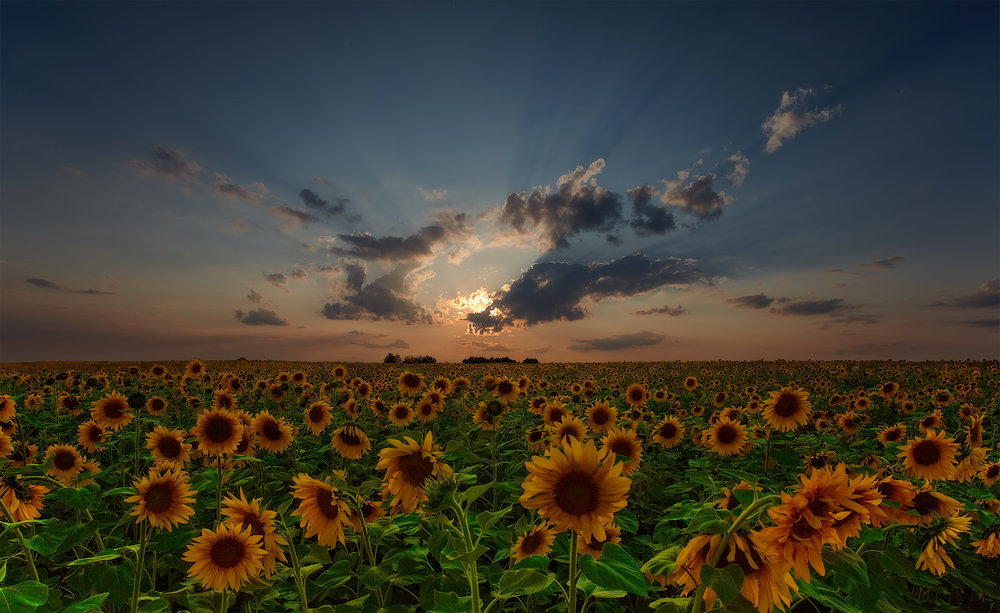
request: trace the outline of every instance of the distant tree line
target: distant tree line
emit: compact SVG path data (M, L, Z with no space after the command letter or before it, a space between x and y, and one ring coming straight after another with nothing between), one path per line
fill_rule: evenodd
M463 364L501 363L517 363L516 361L508 357L491 357L487 358L482 356L470 356L470 357L462 360ZM539 364L538 360L534 358L527 358L521 363L530 364Z

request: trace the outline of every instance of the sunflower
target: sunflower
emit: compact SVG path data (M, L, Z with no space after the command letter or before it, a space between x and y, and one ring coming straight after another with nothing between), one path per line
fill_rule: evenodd
M13 421L16 411L16 401L9 395L5 394L0 397L0 421Z
M943 419L943 416L940 410L935 410L933 413L921 419L919 423L919 427L921 434L926 434L929 430L936 429L945 430Z
M808 392L802 389L794 390L790 387L784 387L779 391L770 391L770 398L763 402L763 416L775 429L783 431L794 431L800 426L808 423L812 404L808 400Z
M644 385L639 383L633 383L627 387L624 395L627 403L633 407L640 407L646 404L649 397L649 393Z
M25 445L23 444L16 445L14 450L8 458L11 466L18 467L23 467L29 464L35 464L35 457L39 450L39 446L32 444Z
M360 509L361 517L365 523L372 523L385 516L385 512L380 503L363 500L360 503Z
M744 425L739 422L734 422L725 418L721 418L707 430L707 446L718 454L723 455L737 454L747 441L747 438Z
M218 590L230 588L237 590L252 578L259 576L263 569L263 559L267 552L261 546L263 538L252 534L251 527L242 528L223 523L215 531L203 529L201 535L190 544L182 559L193 563L187 574L201 582L203 587Z
M1000 462L995 462L982 468L978 475L981 480L987 485L991 485L1000 480Z
M385 405L383 401L379 399L374 399L369 402L369 407L372 412L378 417L382 417L387 415L389 410Z
M631 475L639 466L642 460L642 452L640 443L636 439L638 433L634 430L617 428L609 432L606 436L601 439L602 447L606 449L611 453L617 456L626 456L631 459L624 463L622 473L625 477Z
M545 431L543 429L536 427L528 430L525 435L526 444L529 452L540 452L544 450L548 447L548 442Z
M88 459L83 457L83 462L80 473L67 485L78 488L91 484L96 483L96 476L101 473L100 463L95 459Z
M547 525L543 524L531 528L519 537L511 548L510 557L514 559L515 564L530 556L537 555L548 555L552 548L556 534Z
M689 376L684 379L683 386L687 391L691 391L695 390L698 386L698 379L694 376Z
M727 392L718 392L713 399L713 403L715 407L722 407L726 401L728 397Z
M872 528L879 528L892 522L903 523L913 523L903 521L900 517L908 509L912 509L912 503L916 490L915 486L910 482L888 477L877 483L876 487L883 500L881 507L885 517L873 513L870 518ZM895 508L885 505L885 501L891 501L896 504ZM905 516L911 519L914 516Z
M425 396L416 402L415 413L418 419L422 423L428 423L436 418L440 411L440 405L436 404L429 398Z
M243 379L237 376L232 376L227 378L225 384L226 390L232 394L238 394L244 391L244 383Z
M96 453L97 449L95 444L104 442L108 439L108 434L96 421L90 420L78 426L78 435L77 440L80 446L89 453Z
M238 529L250 527L252 535L262 537L261 545L266 552L262 560L263 571L268 580L274 572L276 561L286 561L282 547L288 545L287 541L278 535L275 520L277 512L269 510L261 510L260 506L262 499L258 497L249 502L245 496L241 486L239 499L229 493L222 501L223 507L220 513L227 518L222 522Z
M292 427L281 417L275 418L266 410L259 413L252 421L251 429L257 436L257 446L273 453L284 453L290 446L295 437Z
M602 554L603 545L607 543L617 544L621 542L621 529L613 523L604 527L605 531L605 538L600 539L595 536L588 540L580 540L578 548L579 555L589 554L595 559L599 559Z
M152 396L146 403L146 409L149 414L155 416L161 415L167 407L167 402L162 398L158 396Z
M380 460L375 469L387 471L384 478L385 491L393 497L391 504L395 511L411 512L417 509L420 502L428 498L422 490L427 479L446 477L452 474L452 469L441 461L442 452L433 447L432 433L428 431L422 444L408 437L404 437L404 441L389 439L390 448L383 449L379 454Z
M14 451L14 447L11 440L10 436L1 432L0 433L0 457L5 458L11 455Z
M44 462L47 464L51 459L52 467L46 470L46 474L64 483L68 483L82 470L83 460L79 452L75 446L65 445L52 445L46 449Z
M958 461L948 478L948 480L954 481L958 483L963 483L972 480L980 468L987 455L987 450L981 447L974 447L963 455Z
M732 488L723 488L724 496L713 503L713 507L732 511L742 504L734 494L735 490L746 490L752 492L758 492L762 489L745 481L741 481L738 485Z
M57 401L57 408L61 410L65 410L76 417L81 414L83 410L78 406L81 404L81 400L75 395L64 392L60 394L60 395Z
M879 433L877 437L878 440L884 447L891 443L897 443L901 441L906 434L906 426L902 424L895 424L897 425L884 427Z
M934 517L949 517L961 510L962 504L954 498L933 490L928 481L912 497L911 506L900 506L895 520L900 523L927 525L934 521ZM916 511L919 515L908 514L907 511Z
M357 401L353 396L349 395L341 404L341 406L350 419L358 419L360 416L360 407Z
M982 427L984 416L971 417L969 425L965 427L966 435L966 439L965 444L970 447L984 447L983 434L983 427Z
M129 514L137 517L137 521L147 520L154 527L171 531L177 525L187 523L188 519L194 515L194 510L188 505L195 502L194 495L189 486L188 475L180 469L170 469L162 471L154 467L147 476L133 482L138 494L123 500L127 503L136 503Z
M286 398L286 390L284 385L276 383L270 385L266 387L268 396L272 401L280 403Z
M655 429L656 434L653 436L653 440L663 448L670 448L678 444L683 438L685 430L676 417L666 417Z
M111 392L101 399L93 403L91 411L92 419L106 429L116 431L131 422L133 414L128 405L126 397L116 392Z
M389 419L396 427L404 427L412 421L413 417L413 411L409 404L405 402L400 402L393 405L389 411Z
M161 379L167 374L167 370L164 366L157 364L152 367L150 371L150 375L155 378Z
M302 500L297 509L290 514L294 516L300 516L300 526L306 528L305 538L317 536L319 545L332 548L339 542L345 544L344 527L349 520L350 510L346 502L338 498L339 489L325 481L320 481L301 472L297 477L294 477L293 497Z
M498 382L496 386L492 391L499 401L504 403L508 403L514 399L520 392L520 388L508 379L504 378Z
M154 462L157 467L166 469L183 467L184 463L191 460L191 445L185 442L185 432L181 429L170 430L158 424L146 437L146 446L152 454Z
M439 376L431 383L430 387L439 393L446 396L452 391L452 385L448 378L443 376Z
M307 423L313 435L318 435L332 422L331 407L326 401L320 401L312 404L303 412L303 422Z
M363 429L353 424L348 424L338 429L333 433L332 446L334 450L344 458L352 460L358 460L370 451L372 447L369 439Z
M873 516L886 521L889 515L880 507L883 497L878 488L879 481L876 475L859 476L849 481L849 492L847 496L849 502L843 504L849 514L835 520L833 526L838 534L838 540L830 542L834 549L842 549L846 544L848 539L860 535L861 525L871 525Z
M213 409L223 409L233 411L237 409L237 401L233 395L226 391L218 390L213 390Z
M419 374L407 371L400 375L398 379L398 384L397 388L401 394L412 395L418 393L424 383L422 378Z
M229 411L220 409L199 413L196 425L191 432L197 440L199 452L212 456L216 456L233 453L239 444L244 427L235 414Z
M948 518L946 524L942 527L940 532L933 536L919 557L916 566L917 570L926 569L939 576L945 574L946 570L945 563L954 569L954 564L945 551L945 545L955 545L955 540L963 534L970 531L971 516L965 516L955 515Z
M44 504L43 499L49 488L43 486L20 483L20 478L10 475L0 482L0 499L13 518L14 522L28 521L40 517Z
M978 541L969 543L977 548L976 553L983 556L992 558L996 557L1000 557L1000 529L996 529Z
M604 526L613 522L613 514L626 506L631 479L620 475L624 466L608 455L606 449L598 450L592 441L584 443L570 438L562 448L552 449L550 457L535 456L526 465L529 474L522 484L525 493L518 499L525 508L538 510L539 515L555 523L555 532L571 529L579 533L585 540L605 538Z
M583 421L576 417L567 417L550 427L550 444L556 447L563 446L568 439L572 438L582 442L587 435L587 426Z
M198 359L194 359L189 363L187 364L185 372L188 377L201 379L201 377L204 372L204 364Z
M572 412L568 410L563 403L556 401L557 402L547 403L543 411L543 419L546 426L551 426L568 416L572 416Z
M909 415L916 411L916 405L914 401L910 400L906 400L901 403L900 409L903 413Z
M595 403L586 410L587 424L590 431L596 434L603 433L614 428L617 422L617 409L611 406L606 401L600 401Z
M480 402L479 407L473 414L473 424L484 430L489 431L496 429L499 420L502 413L495 413L489 410L484 402ZM497 404L501 404L497 401L491 401Z
M929 481L936 479L947 479L956 463L955 455L958 450L959 445L949 438L944 438L944 433L931 430L924 439L913 439L896 455L903 460L906 473L910 476L925 479Z
M887 401L891 401L892 399L899 390L899 385L895 382L888 382L879 387L879 394Z
M952 403L954 398L951 393L951 392L945 389L937 390L934 396L934 400L935 404L939 407L944 407Z

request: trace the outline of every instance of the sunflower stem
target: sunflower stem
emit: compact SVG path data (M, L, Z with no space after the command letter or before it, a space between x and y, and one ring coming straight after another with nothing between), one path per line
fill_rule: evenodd
M466 509L451 495L451 507L455 512L462 530L462 535L466 551L470 553L473 552L476 546L471 534ZM470 562L463 562L470 587L473 609L473 613L482 613L482 608L479 591L478 573L475 559Z
M27 546L21 530L18 526L13 526L14 531L20 543L25 555L26 561L34 581L39 582L39 576L36 568L31 550ZM16 523L15 519L7 506L0 497L0 507L2 507L5 518L11 523Z
M143 570L143 566L146 549L149 536L148 522L141 522L140 533L140 547L137 556L137 562L133 590L131 612L136 613L139 607L138 603Z
M221 509L222 487L223 475L222 460L222 456L218 456L216 459L218 478L216 497L216 524L220 523L221 519Z
M96 537L97 543L99 547L99 551L103 551L105 548L104 541L100 533L98 528L95 528L94 535ZM95 520L94 519L88 508L84 508L83 511L89 523Z
M297 552L297 548L284 524L284 518L282 518L282 527L285 528L285 537L289 544L289 548L293 569L293 574L298 594L299 606L302 612L308 611L308 601L302 576L301 575L301 564Z
M569 557L570 568L569 569L569 589L567 606L568 608L568 613L576 613L576 597L578 566L578 533L574 530L571 535Z
M707 563L711 567L715 568L725 551L733 535L748 521L764 508L782 499L778 494L759 499L741 513L725 533L721 542L711 558ZM692 613L701 613L704 602L704 592L707 586L698 579L698 585L693 600Z
M371 546L370 537L370 531L364 518L363 514L359 513L362 529L362 541L369 559L369 563L372 568L377 566L375 555ZM380 609L385 607L384 597L382 593L381 586L379 586L375 591L376 596L379 603Z
M771 429L768 429L766 441L766 449L764 463L764 474L765 478L768 476L771 450L772 435L773 433Z

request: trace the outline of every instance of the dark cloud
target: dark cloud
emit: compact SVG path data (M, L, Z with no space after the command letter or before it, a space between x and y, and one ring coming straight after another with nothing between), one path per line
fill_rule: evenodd
M906 260L901 256L893 256L883 260L860 264L857 264L858 267L872 269L893 269L898 264Z
M619 335L607 338L583 340L573 340L568 349L579 352L588 351L609 351L625 349L634 347L656 345L666 338L662 335L647 331L641 331L636 333Z
M435 249L449 242L456 241L466 241L472 238L472 219L466 212L442 212L435 216L436 223L420 228L418 232L406 237L390 236L376 237L368 233L339 234L338 238L349 245L348 249L334 245L328 248L328 252L332 255L351 257L372 261L409 262L431 259L435 257Z
M632 199L633 209L633 216L629 224L638 235L645 236L652 234L663 234L676 228L673 216L667 211L666 206L650 205L652 198L659 194L653 186L646 185L627 190L628 196Z
M348 281L347 286L356 289L355 293L343 296L340 301L326 304L320 312L329 319L340 320L398 321L409 324L418 323L432 323L432 318L423 305L415 302L411 296L416 290L416 280L407 278L419 267L411 265L399 265L364 287L365 273L364 268L354 268L348 275L354 274L354 281Z
M679 305L672 308L665 304L663 307L658 307L645 310L641 310L631 313L634 315L642 315L665 314L674 317L690 313Z
M784 139L791 139L800 131L817 123L829 121L835 113L841 110L842 106L820 110L816 108L811 111L804 108L803 102L806 97L815 93L812 89L800 88L792 94L785 91L779 106L772 115L761 125L763 131L769 138L765 148L766 153L772 153L782 146Z
M758 309L764 309L770 306L775 301L762 293L755 295L742 296L725 300L725 303L734 304L737 308Z
M334 198L332 203L322 198L310 189L303 189L298 193L308 208L315 209L324 213L328 216L332 216L342 214L346 211L346 205L350 203L350 200L346 198Z
M878 324L881 320L881 316L873 315L852 315L829 320L824 323L829 324L844 324L861 323L869 325L874 324Z
M678 172L678 180L672 181L661 180L665 188L664 192L660 197L663 204L675 206L695 215L702 221L714 220L721 216L723 207L733 201L732 197L726 196L725 192L716 192L713 188L713 181L717 175L710 173L699 177L687 185L682 187L689 175L688 171Z
M838 299L820 300L810 299L799 302L796 302L786 298L783 298L778 301L782 306L776 308L772 308L770 312L785 315L808 316L835 313L839 311L843 305L843 299Z
M835 274L855 276L866 276L860 273L845 271L842 269L831 269L823 272L823 274Z
M981 319L977 320L968 320L961 322L966 325L975 327L994 328L1000 328L1000 319Z
M581 166L559 178L555 192L548 187L536 187L530 192L510 193L502 206L498 219L499 222L511 228L516 234L524 236L538 232L544 247L548 252L569 247L569 238L586 231L611 232L622 219L622 199L619 194L597 186L595 176L603 170L605 163L603 159L598 159L585 169Z
M185 154L179 150L168 150L160 145L151 155L157 160L153 163L137 160L129 161L130 166L147 175L160 174L179 180L188 181L197 181L199 175L205 172L197 163L187 160Z
M286 283L290 280L303 281L308 277L308 273L302 269L296 269L286 275L281 273L262 273L262 277L265 282L281 289L286 292L289 291Z
M248 302L255 304L260 304L263 298L263 296L252 287L251 287L247 297Z
M252 310L244 314L243 310L235 310L235 316L241 323L249 325L259 325L288 326L288 322L282 319L273 311L262 309Z
M958 297L951 302L950 306L954 308L961 309L996 308L1000 307L1000 277L996 277L984 283L979 290L969 295Z
M299 225L306 226L311 223L315 223L321 221L318 217L306 211L297 209L283 205L279 205L270 208L270 213L275 216L287 218L291 225Z
M38 278L27 278L26 282L43 288L74 293L88 294L93 295L116 295L116 292L110 292L92 289L78 290L72 289L44 279Z
M268 191L264 185L258 182L251 184L255 191L251 191L235 183L228 177L219 173L214 173L213 176L216 180L211 186L211 190L215 192L231 198L237 198L253 204L257 204L261 202Z
M635 254L605 263L599 262L587 265L558 262L535 263L505 289L492 294L492 303L486 310L467 315L469 332L481 334L497 333L508 327L522 327L558 320L573 321L588 318L587 303L596 303L607 298L625 298L652 291L663 286L686 286L707 281L701 270L681 268L683 261L677 258L649 260L642 254Z

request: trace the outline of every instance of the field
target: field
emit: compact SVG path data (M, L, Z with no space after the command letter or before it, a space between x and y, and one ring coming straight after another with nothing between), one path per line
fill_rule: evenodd
M4 515L0 551L0 613L118 611L416 612L591 611L816 611L871 612L1000 610L1000 422L998 418L999 362L762 362L394 364L181 361L4 364L0 369L0 498Z

